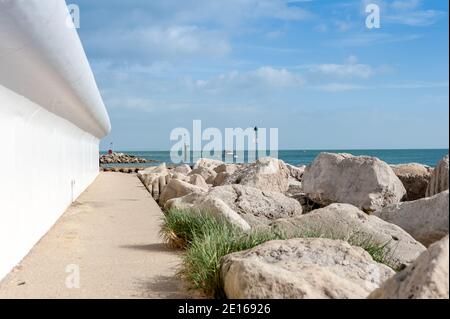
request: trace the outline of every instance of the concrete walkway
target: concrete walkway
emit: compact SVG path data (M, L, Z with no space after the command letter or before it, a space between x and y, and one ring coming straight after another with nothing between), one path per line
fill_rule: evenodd
M180 253L167 248L162 242L158 234L162 213L136 176L117 173L101 173L96 180L78 199L14 270L0 282L0 298L189 298L175 274L180 261ZM79 288L76 287L79 280Z

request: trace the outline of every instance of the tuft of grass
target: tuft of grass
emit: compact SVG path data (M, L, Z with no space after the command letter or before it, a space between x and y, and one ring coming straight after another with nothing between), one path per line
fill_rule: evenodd
M183 262L183 267L180 273L190 284L191 288L196 290L200 290L205 294L219 299L226 298L223 288L221 273L221 260L225 255L249 249L269 241L279 239L286 239L282 235L263 231L244 233L239 233L231 227L226 226L216 229L210 232L206 232L201 238L194 240L187 250Z
M194 238L200 238L205 233L222 228L224 223L218 221L213 217L205 212L189 212L176 210L172 210L164 215L160 231L160 235L166 242L171 247L179 249L185 249L193 242Z
M164 217L160 234L171 247L186 249L183 259L182 267L179 273L187 282L191 289L198 290L208 296L221 299L226 298L221 277L221 258L231 253L247 250L271 240L282 240L296 238L324 238L347 241L351 245L360 247L367 251L375 261L386 264L392 268L396 268L390 261L387 243L378 243L372 239L358 234L343 235L323 232L319 229L314 229L292 233L263 229L243 232L224 220L217 220L206 212L169 211Z

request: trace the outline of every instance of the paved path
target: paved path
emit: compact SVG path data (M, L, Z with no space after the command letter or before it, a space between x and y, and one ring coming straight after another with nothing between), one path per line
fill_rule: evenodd
M0 298L188 298L175 274L180 261L180 253L169 249L164 245L158 235L162 214L156 203L149 195L136 176L117 173L101 173L94 183L87 189L13 271L0 282ZM67 288L67 284L71 287L77 284L77 267L79 271L79 288Z

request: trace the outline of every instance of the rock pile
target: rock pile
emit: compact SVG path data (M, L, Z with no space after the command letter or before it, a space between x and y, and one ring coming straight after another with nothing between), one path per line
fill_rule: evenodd
M389 165L374 157L322 153L307 167L296 167L274 158L263 158L251 164L228 164L215 160L201 159L192 167L185 165L169 168L165 164L139 171L138 176L162 208L169 214L172 209L190 214L207 213L219 220L226 220L245 232L261 229L288 235L297 239L267 242L254 248L225 256L220 264L224 290L228 298L367 298L448 298L448 230L449 220L448 157L444 158L435 170L419 164ZM381 257L373 250L380 250ZM394 269L402 271L396 275Z
M99 161L100 159L100 164L131 164L146 163L149 161L148 160L136 157L136 156L120 153L113 153L111 154L101 155Z

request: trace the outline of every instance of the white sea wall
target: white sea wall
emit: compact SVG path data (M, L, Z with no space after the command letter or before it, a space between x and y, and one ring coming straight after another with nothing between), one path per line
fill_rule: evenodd
M109 118L76 30L67 25L67 8L64 0L1 0L0 5L0 168L2 172L0 178L0 280L19 262L58 219L69 205L89 186L99 173L99 142L111 129Z

